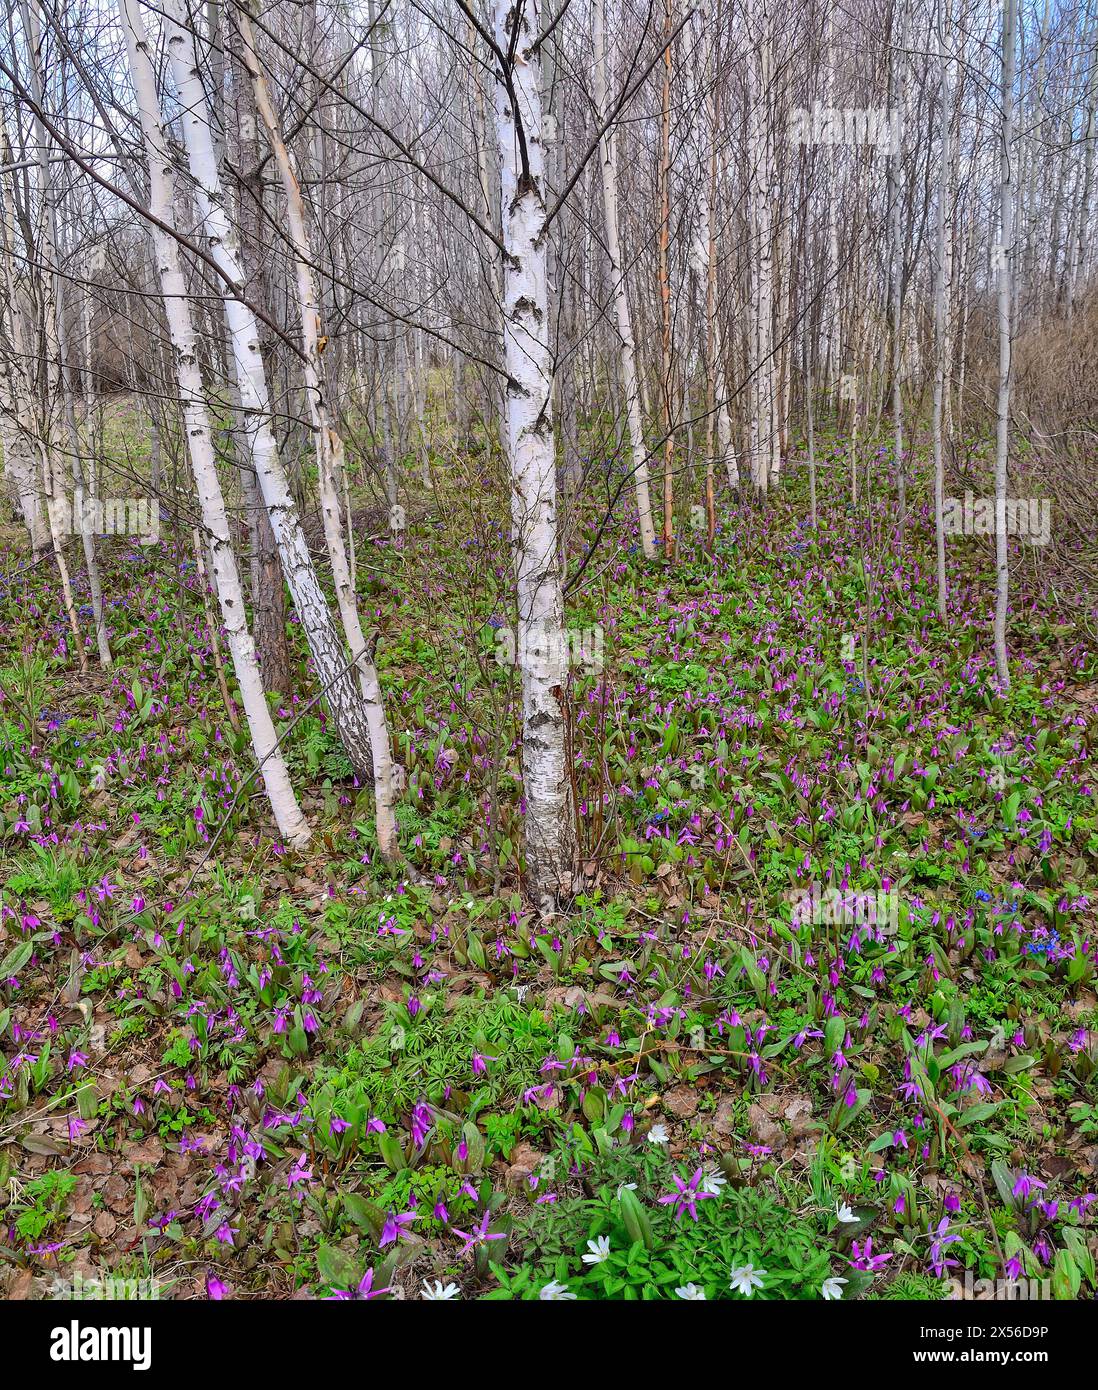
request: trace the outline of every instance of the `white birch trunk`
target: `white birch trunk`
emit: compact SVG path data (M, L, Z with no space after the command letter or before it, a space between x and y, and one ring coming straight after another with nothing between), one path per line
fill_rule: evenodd
M255 315L239 288L226 291L223 304L247 431L249 449L290 592L315 663L317 675L342 744L357 774L367 775L372 765L367 711L352 670L359 652L347 657L311 559L285 469L278 453L271 422L269 396ZM168 57L183 112L182 129L208 251L232 287L241 287L244 282L235 235L226 213L197 48L193 34L185 28L181 0L166 0L164 10Z
M504 246L503 285L504 351L508 376L504 441L512 479L512 523L518 610L517 647L521 673L526 862L531 891L543 912L571 888L576 849L565 705L566 664L562 576L557 543L555 448L551 408L552 374L540 69L539 53L530 46L539 34L539 0L512 9L510 0L493 0L494 41L503 54L515 51L509 74L516 110L503 73L497 75L495 103L501 174L501 203Z
M299 182L282 135L254 44L252 28L246 14L240 10L235 15L255 96L256 108L265 127L286 199L287 222L294 253L297 291L304 353L304 385L317 452L320 497L324 531L341 619L351 651L357 654L356 667L368 721L375 797L376 832L380 853L390 860L399 853L395 805L397 789L389 735L377 672L363 630L344 535L340 491L345 475L344 444L331 418L321 359L321 303L312 267L313 258Z
M0 253L3 279L0 283L0 452L6 477L31 541L32 559L36 562L51 542L34 453L34 413L28 371L29 359L26 352L23 311L19 300L13 250L16 244L15 197L10 174L0 173ZM0 169L13 163L2 111L0 111Z
M761 494L777 479L779 466L776 418L775 369L773 342L773 212L771 196L774 183L773 152L769 92L772 75L769 18L763 15L764 30L757 35L748 58L748 131L749 195L752 255L752 358L751 464L753 483Z
M1010 680L1006 639L1006 625L1009 590L1009 570L1006 517L1012 352L1011 332L1012 300L1012 268L1014 233L1013 149L1015 54L1017 15L1017 0L1003 0L1002 46L1000 224L998 267L998 325L999 367L995 473L995 515L996 598L994 621L994 647L998 678L1004 689L1009 689Z
M153 225L151 233L170 336L186 441L205 528L210 538L215 588L253 747L280 835L293 847L303 848L310 839L309 827L298 805L276 734L246 616L243 594L216 464L213 441L197 351L195 331L177 241L166 231ZM137 0L118 0L149 168L151 213L169 227L174 223L174 178L145 30Z
M897 123L889 156L889 186L892 266L890 279L892 332L892 404L894 439L894 458L900 527L904 525L906 514L906 470L903 452L902 335L902 282L904 262L903 220L900 192L900 182L906 109L901 110L901 93L906 92L906 85L900 75L902 65L907 68L910 26L910 0L900 0L902 11L899 52L894 42L890 74L892 119Z
M50 358L57 362L57 382L71 450L71 468L78 505L74 509L74 524L77 520L85 560L100 664L109 669L112 661L106 629L94 536L84 506L78 504L86 500L81 443L76 425L69 367L68 348L58 274L58 217L50 163L53 144L37 114L33 119L43 212L38 249L44 293L42 311L46 350ZM44 109L43 90L39 65L39 26L37 0L24 0L22 12L28 43L28 61L31 92L37 107ZM82 669L86 661L81 638L80 655Z
M635 345L620 242L617 183L616 132L612 125L602 141L601 171L607 248L619 344L619 358L624 389L631 462L635 487L641 543L645 559L655 559L657 552L656 536L652 513L647 449L645 444L637 373ZM607 112L607 82L604 25L604 0L595 0L593 20L593 85L597 119L601 127Z
M943 406L948 366L948 312L952 260L950 222L948 205L951 187L952 147L952 93L944 30L948 15L947 6L939 0L937 12L937 42L940 88L939 112L941 151L941 174L938 188L936 238L937 264L934 298L935 370L932 415L934 467L934 496L938 614L944 622L947 615L947 585L945 551Z

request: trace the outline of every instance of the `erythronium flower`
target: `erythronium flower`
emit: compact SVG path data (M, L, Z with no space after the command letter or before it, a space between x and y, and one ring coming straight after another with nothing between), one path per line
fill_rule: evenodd
M1023 1171L1019 1173L1012 1189L1012 1195L1027 1199L1033 1189L1045 1189L1048 1185L1032 1177Z
M390 1292L390 1287L373 1289L374 1270L371 1266L366 1272L354 1290L334 1290L332 1297L336 1301L365 1301L373 1299Z
M437 1279L433 1282L424 1279L421 1299L431 1301L446 1301L455 1299L460 1296L460 1288L452 1282L443 1285L442 1281Z
M657 1123L650 1128L647 1134L647 1138L650 1143L661 1145L669 1143L669 1138L665 1125Z
M676 1173L671 1175L677 1191L659 1197L659 1203L663 1205L674 1204L676 1218L680 1219L684 1211L688 1211L695 1222L697 1221L696 1201L710 1199L714 1194L703 1189L702 1182L704 1174L700 1166L694 1173L689 1183L684 1182Z
M566 1286L553 1279L541 1289L539 1295L540 1301L576 1301L577 1295L569 1291Z
M313 1180L312 1168L306 1164L306 1156L303 1151L294 1164L287 1176L287 1187L292 1189L296 1185L309 1182Z
M479 1224L469 1233L453 1228L453 1234L462 1238L466 1243L459 1254L465 1255L476 1246L486 1241L505 1239L505 1233L489 1233L488 1227L492 1218L492 1212L486 1209Z
M582 1255L582 1262L592 1266L597 1265L607 1260L610 1255L610 1241L608 1236L601 1236L596 1239L588 1240L587 1245L589 1253Z
M833 1275L824 1281L821 1288L821 1296L826 1301L843 1299L843 1287L848 1283L847 1279Z
M427 1106L421 1102L414 1107L411 1124L414 1144L418 1147L422 1146L426 1141L432 1126L431 1114Z
M860 1220L847 1203L843 1202L836 1202L836 1217L839 1222L844 1224L855 1223Z
M762 1269L755 1269L752 1263L733 1268L730 1273L730 1288L740 1293L746 1297L751 1297L755 1288L763 1288L766 1271Z
M403 1229L418 1217L414 1211L396 1214L390 1211L387 1215L379 1241L379 1247L383 1247L388 1244L398 1240L411 1240L411 1235Z
M219 1278L208 1272L206 1282L207 1293L210 1300L219 1301L223 1300L227 1291L227 1286Z
M675 1293L681 1299L688 1301L706 1301L706 1294L704 1288L693 1283L689 1283L682 1287L676 1288Z
M947 1267L956 1267L957 1261L943 1258L943 1249L949 1245L960 1241L961 1237L956 1234L948 1234L949 1224L949 1217L943 1217L936 1228L936 1237L931 1246L930 1255L930 1260L933 1273L938 1278L945 1277Z
M853 1268L875 1273L892 1257L891 1253L887 1253L875 1255L872 1252L872 1237L867 1237L861 1250L857 1241L852 1242L852 1247L855 1258L851 1262Z

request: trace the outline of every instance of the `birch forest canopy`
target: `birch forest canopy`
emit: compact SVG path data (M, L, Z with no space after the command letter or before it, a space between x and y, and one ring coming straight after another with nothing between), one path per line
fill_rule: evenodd
M1090 0L79 0L0 0L0 1287L7 1299L860 1300L866 1307L964 1299L1020 1326L1031 1306L1098 1297L1098 998L1095 994L1098 736L1098 3ZM82 1359L75 1322L47 1355Z

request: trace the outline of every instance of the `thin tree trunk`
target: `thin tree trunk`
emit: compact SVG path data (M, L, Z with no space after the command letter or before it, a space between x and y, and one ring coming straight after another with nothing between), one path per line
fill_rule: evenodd
M508 0L493 0L495 43L502 54L514 53L514 60L496 81L496 123L500 158L502 223L504 244L503 301L505 363L507 369L505 448L512 476L512 521L517 587L517 643L522 685L522 750L527 874L533 896L542 910L550 910L562 893L570 891L576 856L576 833L568 757L565 697L566 668L562 577L557 544L557 498L551 399L550 305L547 270L545 180L539 55L532 45L539 32L539 0L513 8Z
M53 146L37 113L33 118L39 174L39 188L44 212L37 249L45 293L42 309L45 344L49 362L45 382L51 386L54 380L52 363L56 361L56 385L60 395L70 448L71 472L74 484L73 525L78 527L87 570L99 659L104 668L111 667L111 653L107 638L94 536L88 517L91 498L85 496L80 440L76 425L68 363L67 340L62 309L57 240L58 229L56 201L51 174L50 156ZM37 110L45 109L39 64L40 35L37 0L22 0L21 10L27 41L30 90ZM63 571L63 589L68 589L67 603L70 608L70 626L77 622L64 556L54 536L59 566ZM82 671L88 667L83 643L77 626L78 654ZM51 487L46 505L56 518L59 502ZM56 534L58 523L54 520L51 524Z
M352 652L356 653L356 668L369 723L378 847L383 857L391 860L399 854L397 825L395 815L396 788L390 740L377 673L363 632L344 535L340 492L345 470L344 445L330 415L322 364L321 310L299 182L281 132L254 44L250 22L243 10L234 12L253 86L256 105L267 134L285 194L288 227L294 252L297 292L304 353L304 385L317 454L321 508L325 537L342 623Z
M938 613L943 622L947 619L947 583L945 554L943 405L948 367L948 302L951 286L951 257L948 202L951 185L952 147L952 96L944 30L948 17L947 0L939 0L937 12L937 51L939 67L941 167L937 212L937 264L934 298L935 365L932 417L934 468L934 495Z
M637 374L635 345L619 233L616 150L616 131L612 125L602 141L601 173L606 232L606 242L619 343L619 360L624 389L631 462L637 503L640 538L644 557L650 560L656 558L657 546L652 513L647 449L645 443ZM607 82L604 25L605 0L595 0L593 20L593 84L597 120L602 124L607 108Z
M187 447L205 526L211 541L214 581L231 656L256 757L279 832L293 847L305 847L311 835L296 799L274 727L245 614L245 606L222 492L217 474L212 434L198 359L195 332L178 245L169 232L154 225L151 230L170 335ZM148 41L137 0L118 0L149 167L151 213L168 228L174 222L174 177L157 94Z
M670 222L670 172L671 164L670 131L672 56L673 0L665 0L665 45L663 55L663 79L660 133L658 278L661 307L661 388L664 438L663 453L663 545L665 560L672 563L675 553L674 522L674 482L673 475L674 439L672 397L673 383L671 306L669 260Z
M893 45L890 88L891 94L891 118L894 123L893 143L889 156L889 189L892 239L891 294L892 341L892 408L894 432L894 462L898 501L899 523L902 529L906 518L906 468L903 451L902 334L902 299L904 256L903 229L904 223L900 192L900 176L903 152L902 137L906 115L900 108L901 94L906 89L900 75L901 63L906 65L910 26L910 0L901 0L903 17L900 29L900 51Z
M230 387L233 399L233 443L246 507L253 634L267 691L289 698L294 689L293 664L287 633L287 610L285 589L275 537L252 467L250 449L239 392L234 383ZM258 135L259 120L251 82L243 63L234 26L229 25L226 33L232 83L233 123L236 137L238 169L236 223L239 232L241 261L254 301L267 310L270 304L270 257L264 244L266 192ZM260 354L265 364L271 363L271 330L259 323ZM234 372L229 362L230 382Z
M1002 43L1000 225L998 278L998 336L999 358L995 475L995 517L996 597L994 623L994 650L999 681L1004 689L1009 689L1010 679L1006 638L1006 625L1009 591L1009 568L1006 520L1012 355L1012 268L1014 235L1013 140L1015 59L1017 0L1003 0Z
M316 666L318 680L327 701L338 736L357 774L368 774L372 764L367 712L352 670L359 653L354 651L349 661L312 562L286 471L280 459L272 430L268 386L260 348L256 316L243 296L243 279L235 236L226 215L195 38L185 27L180 0L167 0L164 10L169 61L183 111L182 128L199 214L210 252L229 285L223 301L253 465L276 540L284 575Z

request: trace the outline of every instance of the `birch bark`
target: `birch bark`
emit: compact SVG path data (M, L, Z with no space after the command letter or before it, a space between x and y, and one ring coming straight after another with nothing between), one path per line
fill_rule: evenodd
M494 39L500 54L515 56L496 77L495 110L501 174L504 350L507 375L504 439L511 475L511 504L518 619L517 644L521 676L526 865L533 896L543 911L551 910L559 895L570 890L576 854L576 832L568 762L565 699L566 664L562 576L557 544L557 496L551 404L552 366L549 342L550 320L540 62L534 43L539 33L539 0L513 6L510 0L493 0Z
M617 181L617 135L612 125L602 141L601 168L607 254L609 262L619 349L619 361L624 390L630 453L637 505L640 538L644 557L650 560L656 558L657 548L651 503L648 458L644 437L637 373L635 344L620 241ZM601 125L607 117L607 64L605 48L605 0L594 0L593 27L593 84L597 119Z
M53 145L40 118L34 113L33 121L43 213L38 250L43 280L42 324L49 363L45 382L47 389L57 386L70 447L70 469L74 484L73 525L80 535L87 573L100 664L109 669L112 659L107 637L94 536L84 504L93 500L86 495L80 440L76 426L58 267L58 228L57 207L50 162ZM21 11L27 40L29 83L36 109L45 108L40 66L40 28L36 0L22 0ZM51 524L56 533L60 499L51 487L46 502L53 516ZM82 670L87 666L82 642L79 638L79 657ZM70 624L74 621L75 607L70 611Z
M935 366L932 415L937 591L938 616L944 623L947 615L947 584L945 554L943 409L948 367L948 310L952 272L952 258L949 201L952 183L952 92L946 48L945 28L948 22L948 5L939 0L937 11L937 53L939 66L941 170L938 192L936 230L937 265L934 296Z
M247 626L244 601L223 495L217 473L214 448L198 357L194 326L177 242L168 231L153 226L151 232L172 349L186 441L205 528L210 537L215 586L230 653L256 757L279 832L295 848L305 847L310 838L309 828L294 795L267 701L252 639ZM167 226L174 225L174 179L145 28L137 0L118 0L149 169L151 213Z
M185 26L181 0L165 0L163 10L169 62L182 109L182 129L199 213L209 251L230 286L223 301L253 465L281 558L283 572L296 608L338 736L357 774L367 775L372 766L367 710L352 671L359 652L355 650L349 661L312 562L286 471L278 452L272 428L267 378L260 350L256 317L239 288L243 283L237 243L226 212L195 37Z
M1006 521L1012 356L1012 270L1014 235L1013 142L1017 9L1017 0L1003 0L1002 47L1000 186L1000 230L998 260L998 332L999 366L995 470L995 515L996 598L994 621L994 648L998 678L1004 689L1009 689L1010 679L1006 638L1006 623L1009 592L1009 568Z
M235 16L259 114L265 128L286 199L287 222L294 255L297 294L304 353L304 384L317 455L322 521L340 615L351 651L357 654L355 663L368 721L375 797L376 834L381 855L392 860L399 852L395 812L396 786L389 734L377 672L362 627L344 533L340 493L345 473L344 444L331 416L322 364L321 302L311 264L314 258L308 233L304 203L292 158L284 141L263 70L257 56L251 24L243 9L236 9Z
M26 347L24 318L15 266L15 196L10 173L0 173L0 255L3 261L3 278L0 287L0 444L4 470L31 541L33 562L37 562L50 543L50 532L44 508L33 443L35 434L32 389L28 378L29 360ZM14 163L3 118L0 111L0 169Z

